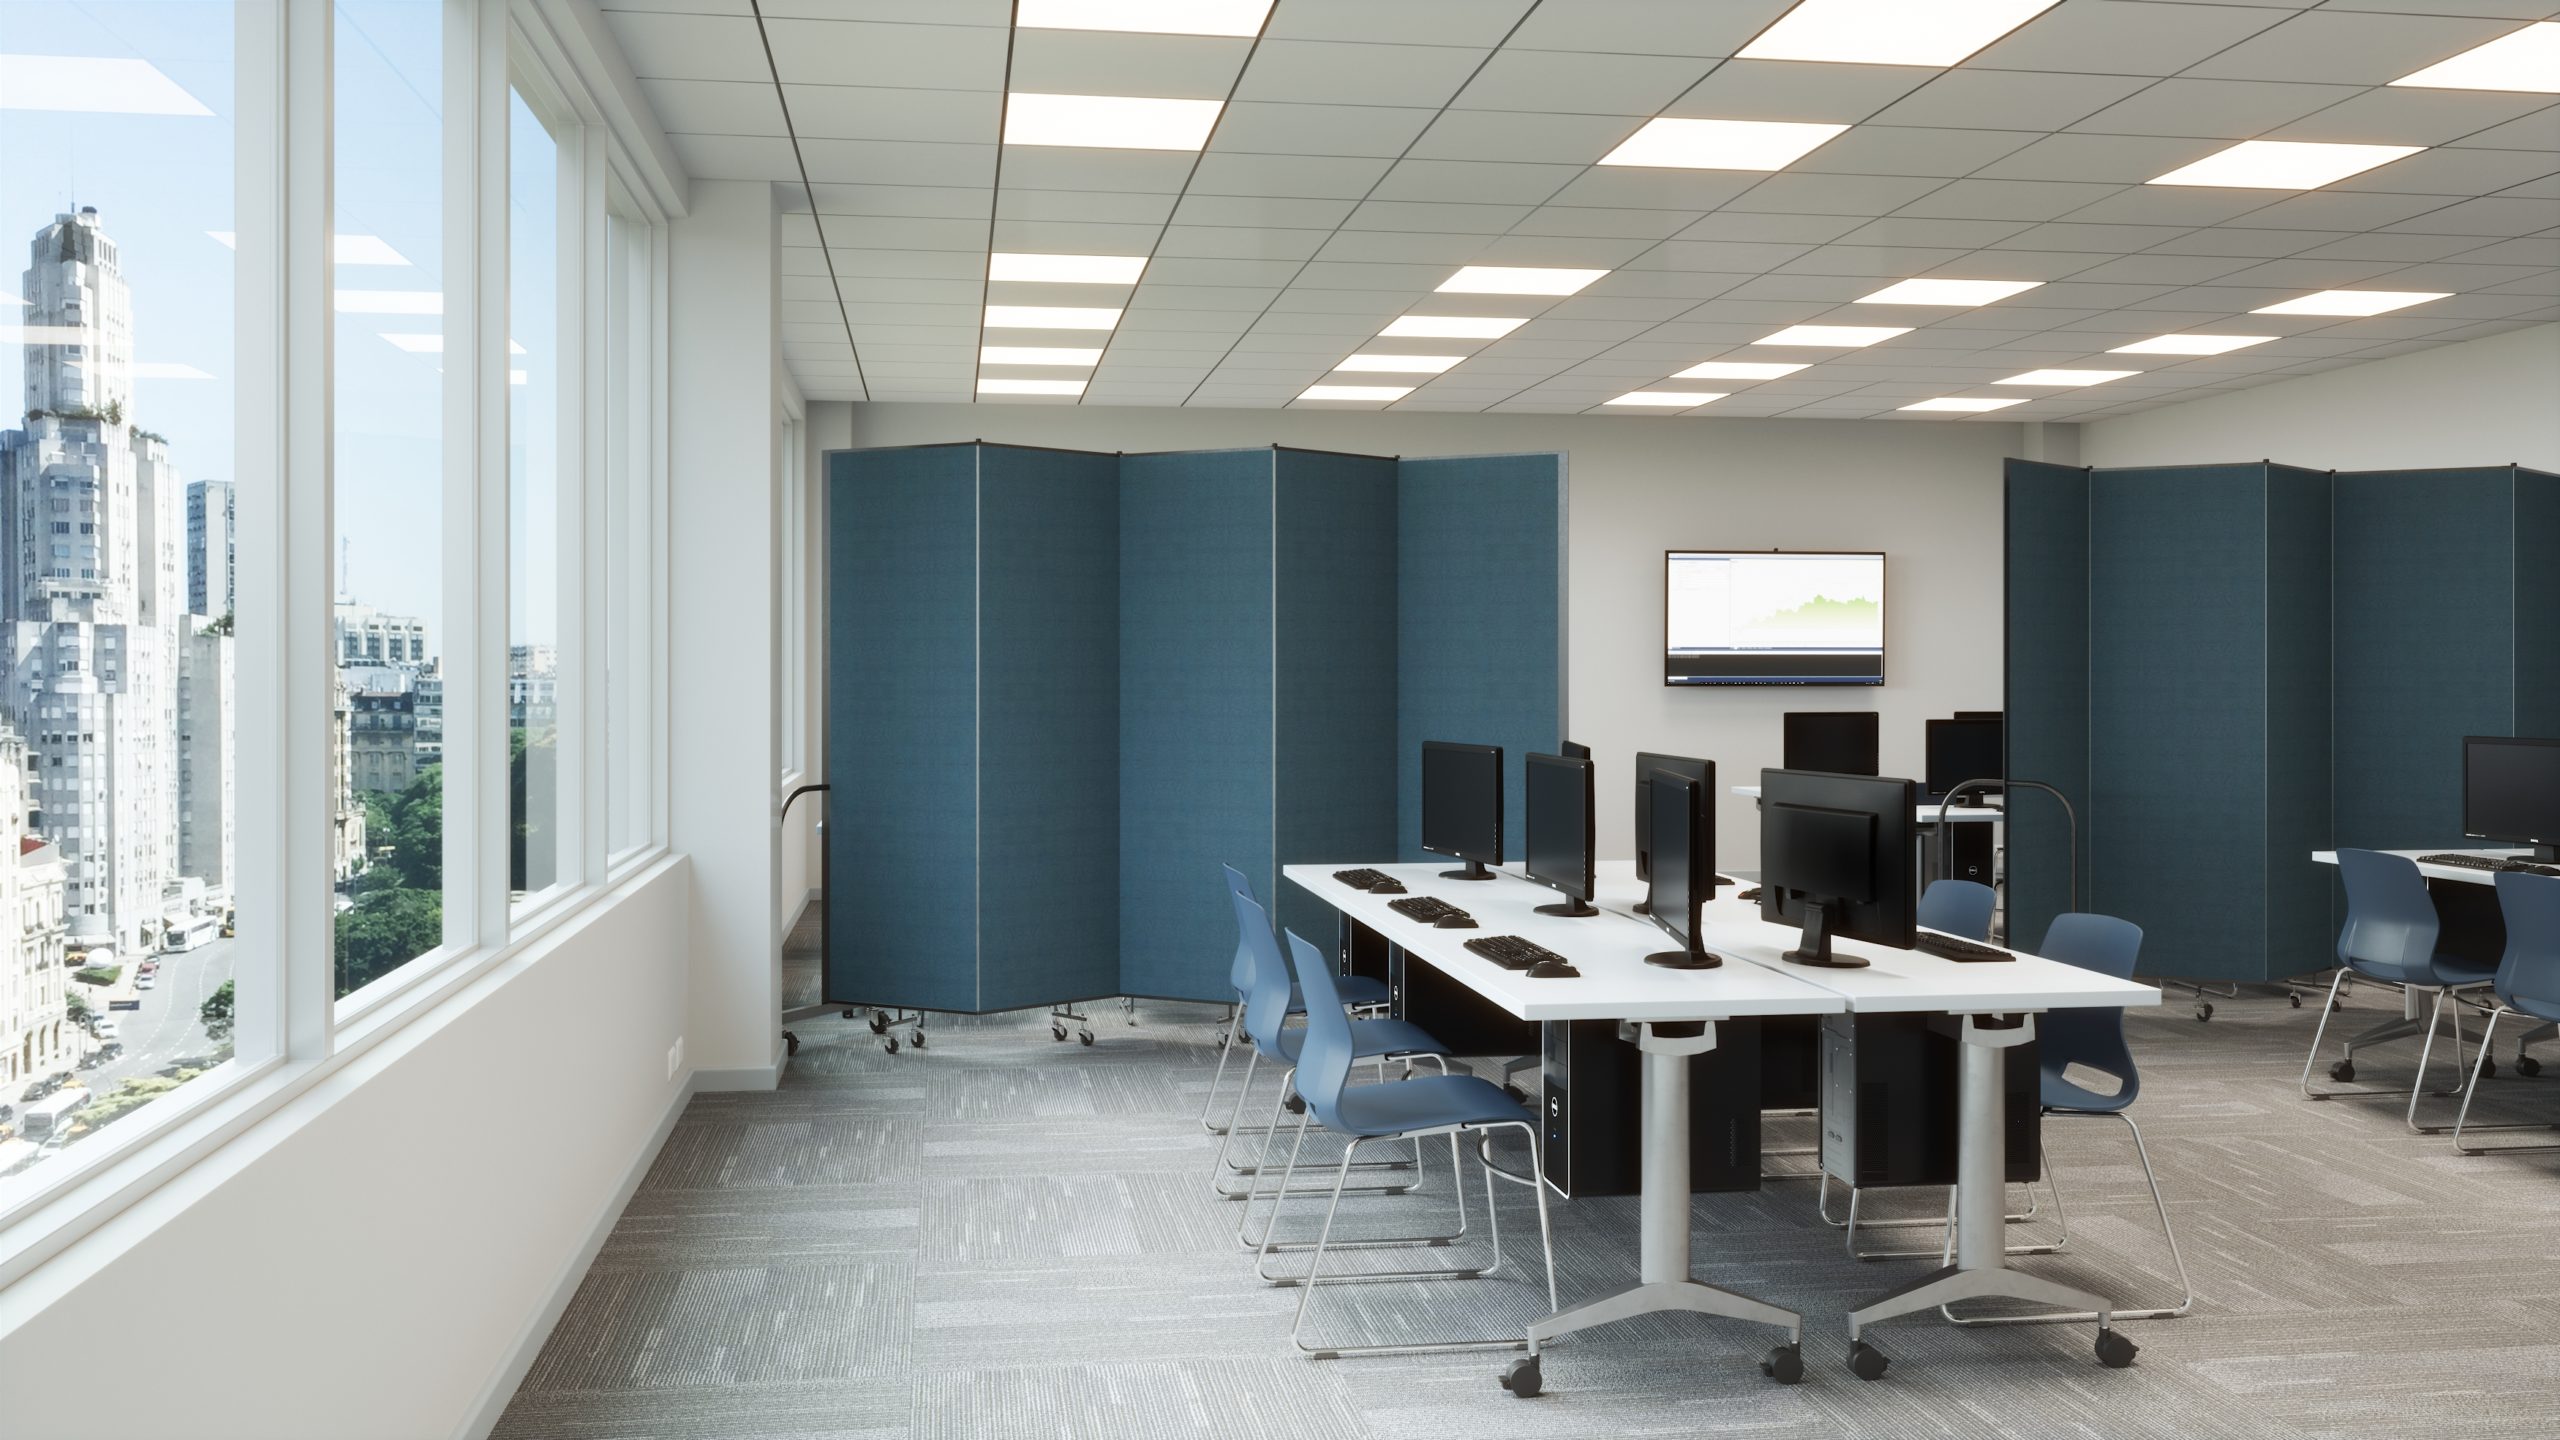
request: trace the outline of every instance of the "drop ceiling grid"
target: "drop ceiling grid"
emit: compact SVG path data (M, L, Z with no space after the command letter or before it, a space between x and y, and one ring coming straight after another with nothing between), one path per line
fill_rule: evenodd
M1017 76L1102 77L1123 93L1184 94L1231 85L1229 111L1201 154L1010 147L995 182L1007 4L763 0L776 58L761 76L743 75L730 32L756 22L747 0L603 0L643 88L694 174L785 181L785 358L812 397L931 400L970 399L985 303L1126 304L1117 332L995 331L985 343L1106 348L1084 398L1092 403L1284 405L1406 309L1533 317L1499 342L1380 341L1377 349L1470 356L1398 403L1432 409L1583 409L1707 359L1807 361L1784 380L1739 384L1702 414L1870 414L2040 367L2144 369L2103 387L2035 395L1999 419L2091 419L2560 318L2560 96L2391 89L2384 82L2560 9L2492 0L2227 5L2175 0L2066 0L1956 68L1817 66L1730 59L1788 0L1666 8L1640 0L1472 0L1399 10L1341 0L1279 0L1262 41L1021 31ZM1773 175L1601 168L1589 162L1654 114L1825 120L1854 128ZM2436 148L2315 192L2180 190L2139 182L2241 138L2428 144ZM1154 255L1135 288L985 285L989 246ZM1431 288L1464 263L1585 264L1614 272L1574 298L1441 296ZM1853 306L1856 296L1918 274L2045 280L2044 287L1977 310ZM2364 320L2245 315L2257 306L2336 285L2457 291L2453 299ZM1864 351L1787 351L1748 344L1784 324L1913 324L1914 332ZM2174 330L2217 328L2282 337L2224 357L2101 357L2110 346ZM770 171L787 99L811 183ZM811 283L833 260L840 310Z

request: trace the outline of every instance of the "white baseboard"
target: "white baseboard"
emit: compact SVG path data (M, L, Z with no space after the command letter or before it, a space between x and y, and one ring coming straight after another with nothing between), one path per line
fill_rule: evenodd
M456 1434L457 1440L483 1440L493 1431L627 1205L670 1136L696 1088L689 1080L685 1087L677 1093L646 1143L615 1187L578 1249L561 1267L548 1298L520 1332L509 1351L507 1361L490 1380L481 1397Z
M810 908L819 901L821 893L819 887L813 886L806 890L783 925L781 933L786 937L793 933L807 914Z
M778 1088L783 1066L783 1058L778 1058L769 1066L695 1070L692 1075L692 1089L698 1093L753 1091L769 1091Z

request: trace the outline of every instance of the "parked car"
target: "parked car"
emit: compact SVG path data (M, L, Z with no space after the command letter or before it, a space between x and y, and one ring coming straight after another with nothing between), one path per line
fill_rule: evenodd
M144 973L137 976L135 983L136 991L146 991L156 987L156 975L149 973Z
M94 1021L91 1027L92 1033L103 1042L118 1039L120 1024L110 1016L101 1016Z

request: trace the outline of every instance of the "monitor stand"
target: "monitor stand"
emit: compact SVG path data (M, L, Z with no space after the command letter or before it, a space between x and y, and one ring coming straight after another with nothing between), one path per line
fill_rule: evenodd
M1864 958L1838 955L1833 952L1826 908L1821 902L1808 902L1804 906L1805 917L1799 947L1784 953L1782 958L1790 963L1823 968L1865 968L1871 963Z
M1464 869L1443 872L1439 873L1439 878L1463 881L1488 881L1497 877L1480 860L1468 859Z
M1648 954L1643 958L1646 964L1663 968L1689 970L1718 968L1725 963L1722 956L1701 949L1693 937L1686 949Z
M1584 902L1581 898L1568 896L1563 902L1534 907L1536 914L1571 918L1597 917L1602 912Z

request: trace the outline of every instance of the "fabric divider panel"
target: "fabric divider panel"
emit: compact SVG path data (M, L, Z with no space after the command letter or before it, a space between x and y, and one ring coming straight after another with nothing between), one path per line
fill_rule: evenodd
M2513 733L2520 736L2560 737L2560 562L2560 475L2520 468L2515 473L2513 544L2515 587L2514 704Z
M1420 849L1420 748L1425 739L1494 744L1504 747L1504 859L1518 859L1524 831L1524 755L1555 752L1563 733L1563 456L1543 454L1398 460L1397 573L1397 852L1408 861L1432 858ZM1630 777L1603 768L1597 783L1627 785Z
M1236 945L1235 922L1217 866L1231 864L1252 878L1265 905L1273 903L1273 451L1261 450L1124 456L1120 460L1119 694L1119 831L1120 993L1221 1002L1233 999L1228 973Z
M980 447L979 892L981 947L976 1011L1014 1008L1119 994L1119 468L1116 456L989 445Z
M1395 809L1397 762L1397 465L1389 458L1282 449L1275 451L1275 868L1295 863L1345 861L1396 854ZM1275 896L1278 921L1330 954L1336 930L1332 906L1274 875L1267 896Z
M2260 868L2267 901L2263 957L2235 955L2232 968L2200 972L2251 981L2325 970L2335 946L2329 906L2335 870L2312 861L2310 855L2333 844L2332 542L2333 493L2331 473L2270 463L2266 468L2267 546L2264 593L2268 640L2264 687L2267 709L2264 755L2265 848Z
M2094 819L2088 788L2089 720L2089 469L2013 459L2005 465L2005 692L2006 774L2051 785L2066 795L2081 828L2079 895L2089 894L2087 825ZM2050 795L2025 789L2006 796L2007 935L2014 944L2038 945L2053 917L2069 909L2073 894L2069 865L2072 817Z
M837 1002L959 1010L976 1009L978 952L976 446L962 445L843 453L830 458L829 864L830 941L825 994Z

